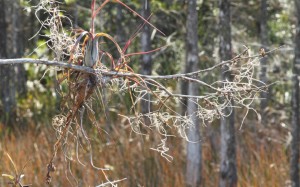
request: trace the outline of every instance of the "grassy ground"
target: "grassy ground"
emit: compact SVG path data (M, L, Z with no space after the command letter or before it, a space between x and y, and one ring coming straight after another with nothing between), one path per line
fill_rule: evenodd
M165 158L161 157L159 153L149 149L159 143L155 138L141 137L132 133L129 127L125 125L116 124L110 133L101 137L91 129L89 133L93 144L93 159L95 165L103 167L106 166L112 170L105 173L110 181L126 178L127 179L119 183L119 186L163 186L167 187L172 186L184 186L185 156L185 141L180 138L172 138L168 143L170 149L169 154L173 156L173 162L168 162ZM259 126L251 126L251 122L247 122L242 130L237 130L237 140L238 186L243 187L251 186L256 187L268 186L277 187L288 186L289 172L288 153L288 149L285 144L285 137L288 133L287 129L283 128L279 125L265 127ZM11 163L8 158L4 153L7 151L20 171L27 161L28 163L23 172L25 175L24 184L33 184L33 186L45 186L45 179L47 172L47 164L50 159L55 141L55 134L54 130L48 127L29 127L29 129L19 132L8 134L3 125L0 130L1 134L0 151L0 173L13 174L14 170ZM103 173L92 168L89 161L89 156L87 150L81 148L78 152L78 157L85 166L81 165L76 158L76 146L70 139L68 156L72 159L68 163L60 150L55 160L56 170L52 175L52 182L50 186L96 186L106 181ZM202 170L203 174L203 186L217 186L218 182L219 162L218 156L219 144L219 133L212 126L208 127L203 127L203 166ZM0 186L7 186L8 180L2 177L0 180Z

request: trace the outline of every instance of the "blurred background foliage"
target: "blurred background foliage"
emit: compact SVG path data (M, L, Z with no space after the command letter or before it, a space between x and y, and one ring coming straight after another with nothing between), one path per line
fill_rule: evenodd
M253 113L249 114L242 129L237 132L238 151L237 155L238 163L239 186L288 186L288 148L290 141L290 117L291 87L290 78L292 71L293 52L295 29L295 16L294 5L288 0L269 0L268 5L268 33L269 43L268 50L284 45L281 49L269 55L267 64L268 68L267 76L270 83L275 83L270 88L270 97L267 110L267 124L260 124L259 117ZM175 158L170 164L157 153L148 149L158 143L153 140L133 134L127 122L116 114L127 114L131 106L129 98L123 92L112 95L108 94L99 99L95 99L94 109L97 119L110 134L99 137L95 131L93 139L97 144L94 151L97 164L102 165L108 165L113 169L108 174L110 179L127 178L120 186L184 186L185 152L185 141L179 138L169 139L170 154ZM52 117L60 112L61 97L57 91L56 71L50 67L25 64L27 80L26 84L27 92L25 96L18 97L17 104L17 121L15 131L2 124L0 128L0 173L10 172L10 164L3 154L6 150L20 167L28 160L32 160L25 169L25 181L36 186L43 186L47 160L52 151L52 146L55 140L55 133L51 126ZM166 75L181 72L184 65L185 49L185 36L186 4L185 0L150 0L153 15L150 22L166 34L165 38L152 31L151 46L154 49L168 44L166 49L152 54L153 62L152 74ZM260 0L236 0L231 2L233 51L237 55L246 46L250 48L251 54L258 54L261 46L259 37L260 29ZM218 62L218 1L210 0L198 0L199 16L199 52L200 62L199 69L207 68ZM108 33L116 38L122 48L143 21L116 3L112 2L107 5L96 18L96 31ZM33 35L39 31L40 25L32 8L39 0L13 0L19 3L19 9L24 20L23 40L25 52L23 56L31 58L53 59L54 55L45 44L47 31L42 29L37 36L29 40ZM203 178L205 186L216 186L218 180L219 123L217 121L203 129ZM61 13L67 16L73 21L74 27L89 30L90 20L90 1L66 0L60 2ZM79 186L97 185L105 180L101 174L88 167L84 168L76 162L72 162L71 169L75 175ZM66 162L65 166L61 155L62 166L58 168L53 180L53 186L70 186L63 169L69 167ZM125 3L137 12L141 11L141 2L136 0L124 0ZM136 38L130 46L127 53L140 51L140 39ZM139 71L140 67L140 56L133 56L130 62L134 70ZM203 80L217 80L219 76L218 72L202 74ZM170 88L179 90L179 85L177 81L166 81L165 85ZM244 110L236 114L238 129L243 116ZM105 114L101 100L103 99L108 111L109 119ZM111 44L105 40L105 48L114 50ZM37 16L42 20L47 18L41 11ZM0 177L0 186L5 186L5 182ZM71 32L71 27L66 23L65 27ZM206 89L202 88L200 93L205 95ZM253 106L259 109L259 101ZM83 153L80 157L86 157Z

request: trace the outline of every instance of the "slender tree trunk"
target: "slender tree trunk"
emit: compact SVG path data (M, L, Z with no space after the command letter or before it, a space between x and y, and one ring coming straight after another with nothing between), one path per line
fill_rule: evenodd
M5 17L6 19L5 12L5 5L4 0L0 0L0 46L1 44L0 51L0 58L5 58L7 57L6 50L6 24Z
M78 27L78 16L79 18L78 8L77 1L75 0L75 2L73 4L74 9L73 12L73 18L74 16L73 20L74 18L73 27L76 28Z
M233 108L226 108L223 112L227 114L231 112L231 115L227 118L221 118L221 153L220 155L221 157L220 174L219 187L233 187L237 185L236 160L236 151L234 119L234 112ZM220 21L219 25L220 25L219 31L220 39L220 44L219 53L221 60L228 60L232 58L231 43L231 30L230 21L231 23L230 14L230 0L219 0L219 4L220 12L219 17ZM230 73L225 66L222 70L222 80L224 81L227 79L232 80ZM233 105L233 99L231 104Z
M292 84L293 88L292 95L292 121L291 126L292 124L291 134L292 132L291 150L290 169L290 175L292 183L292 187L298 187L299 185L299 168L298 164L299 160L299 84L298 75L294 74L292 78Z
M147 24L145 24L141 36L141 45L142 51L147 51L151 50L151 39L150 26ZM145 54L143 55L142 56L142 62L141 73L145 75L151 75L152 69L152 59L151 54ZM143 96L143 100L141 100L141 111L143 114L148 113L151 111L150 95L151 94L146 94ZM149 17L151 12L150 11L150 0L141 0L141 3L143 7L142 10L142 16L145 18ZM145 124L149 126L150 122L149 118L146 117L145 120Z
M260 32L261 48L267 51L268 42L268 38L267 19L267 0L261 0L261 14L259 18L260 20ZM265 115L264 115L268 102L268 92L261 92L260 96L262 99L260 104L262 120L262 124L265 124L266 122ZM261 68L260 75L260 80L265 83L267 83L267 57L265 57L260 60Z
M5 17L6 19L5 10L5 0L0 0L0 46L1 44L0 51L0 58L7 58L6 47L6 22ZM5 123L6 123L6 113L10 111L10 108L7 108L7 102L9 102L5 99L7 94L6 91L7 89L5 85L6 80L5 79L5 75L4 77L6 70L10 67L7 65L3 65L0 69L0 85L1 87L0 92L2 108L1 106L0 109L3 108L3 111L0 110L0 113L2 117L1 120L2 121ZM9 96L8 99L10 98Z
M0 0L1 17L0 26L1 33L0 37L1 43L1 51L0 58L14 58L21 57L24 51L22 30L23 28L23 23L21 19L22 17L20 11L19 1L15 0L10 1L8 0ZM1 100L3 111L0 111L1 120L7 125L14 125L17 120L17 116L16 107L17 106L16 97L24 95L26 92L26 73L23 65L9 66L11 65L5 65L1 67L0 74Z
M183 80L180 82L180 86L181 92L183 95L188 95L188 85L189 85L187 81ZM182 98L181 101L181 115L186 115L187 113L187 103L188 99L186 98ZM184 72L186 73L191 71L190 64L186 61L184 65L183 64ZM188 24L188 19L190 18L187 18L187 22ZM188 29L188 25L185 27ZM183 2L182 2L183 4L185 3ZM188 30L186 31L188 32Z
M117 14L116 18L117 22L116 28L117 26L116 36L117 34L117 41L123 46L125 42L125 34L124 25L121 23L124 22L124 16L122 10L122 5L118 4L116 6L117 10Z
M195 187L200 185L201 179L201 166L202 154L200 138L201 138L200 129L200 124L199 119L196 115L197 109L198 111L197 100L193 99L189 99L187 102L187 114L191 115L191 119L195 128L188 128L187 133L188 139L193 142L198 141L197 143L187 142L187 163L186 178L187 186ZM197 0L189 0L188 3L187 23L186 26L187 31L186 40L186 63L187 71L197 71L199 63L198 51L198 23ZM187 91L189 95L199 95L199 87L195 83L189 82Z
M299 180L299 126L299 81L298 77L300 73L299 64L300 66L300 4L299 0L295 0L297 20L296 34L295 41L295 49L294 54L295 52L294 62L292 82L292 104L291 102L292 108L292 120L291 125L292 127L291 132L292 136L291 147L290 171L290 175L292 184L292 187L297 187L300 185Z

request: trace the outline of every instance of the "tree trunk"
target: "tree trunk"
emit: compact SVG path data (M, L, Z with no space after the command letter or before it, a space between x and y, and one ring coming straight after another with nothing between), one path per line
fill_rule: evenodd
M6 50L6 25L5 16L6 18L5 13L5 5L4 0L0 0L0 46L1 44L0 51L0 58L5 58L7 57Z
M260 31L261 49L262 47L265 51L269 50L267 49L268 43L268 38L267 19L267 0L261 0L261 14L259 18L260 20ZM260 96L262 99L260 104L262 120L262 124L265 124L266 122L265 115L264 115L268 102L268 92L264 91L266 92L261 92ZM261 81L265 83L267 83L267 57L265 57L260 60L261 68L260 74L259 76Z
M220 174L219 187L233 187L237 185L236 160L235 136L234 117L234 112L233 108L226 108L223 112L227 114L231 112L231 115L227 118L221 118L221 155ZM219 0L219 4L220 12L219 17L220 21L219 25L220 25L219 31L220 39L219 53L221 60L228 60L232 58L231 43L230 8L230 0ZM221 77L223 81L227 80L232 80L230 73L225 66L222 70L222 75ZM233 101L232 99L231 104L234 105Z
M295 42L295 49L294 53L295 53L293 70L292 85L292 104L291 102L292 108L292 120L291 125L292 127L291 132L292 136L291 147L290 171L290 175L292 184L291 186L293 187L297 187L300 185L299 180L299 163L298 165L299 159L299 81L298 76L300 72L299 66L300 64L300 4L299 0L295 0L296 9L297 21L296 33Z
M0 109L2 108L3 110L3 111L0 110L1 117L1 121L5 123L6 123L7 119L6 115L7 116L10 110L7 99L5 99L9 93L6 93L7 90L6 85L7 80L4 79L8 76L3 76L6 74L5 73L9 67L8 65L3 65L0 69L0 84L1 88L0 91L1 101L2 107L1 106ZM6 47L6 22L5 17L6 19L5 10L5 0L0 0L0 45L1 45L0 50L0 58L7 58ZM10 97L7 98L10 99Z
M141 36L141 45L142 51L150 51L151 49L151 39L150 26L147 24L145 24ZM152 69L152 59L151 54L145 54L143 55L142 56L142 61L141 74L147 75L151 75ZM150 95L151 94L146 94L143 97L142 101L141 99L141 111L143 114L148 113L151 111ZM141 0L142 8L142 16L147 19L150 15L150 5L149 0ZM149 118L146 117L145 120L145 124L149 126L150 122Z
M19 2L16 0L11 1L5 0L1 0L1 7L0 5L1 12L1 18L0 25L1 33L0 37L2 50L1 50L0 58L14 58L21 57L24 50L22 32L23 28L20 13L20 9ZM16 95L20 96L26 94L26 73L23 65L9 66L11 65L2 65L0 73L1 100L3 107L3 111L0 111L2 117L1 120L7 125L14 125L17 120L16 105L17 107L16 99Z
M187 186L195 187L200 185L201 179L201 162L202 158L200 138L201 138L200 129L200 124L199 119L196 115L196 111L198 110L197 101L196 99L187 99L187 114L191 115L191 119L195 128L189 128L187 131L188 140L193 141L187 143L187 161L186 180ZM197 0L188 0L188 8L186 30L187 28L186 43L186 67L187 67L186 71L197 71L199 62L198 51L198 23ZM190 82L187 87L188 87L187 91L189 95L199 95L199 87L194 83ZM198 141L196 144L192 142Z
M24 50L23 39L23 35L22 28L23 30L22 22L20 14L20 6L17 0L10 1L6 0L1 0L1 14L0 18L1 42L0 58L17 58L22 56ZM16 97L24 95L26 92L26 73L23 65L18 65L14 66L8 65L2 65L0 72L0 85L1 89L0 93L3 111L0 111L2 117L0 120L4 122L4 124L10 125L14 125L17 121L17 115L16 110L17 106Z
M117 31L116 30L117 39L118 43L119 43L123 46L125 43L125 34L124 25L121 23L124 22L124 16L122 10L122 5L118 4L116 6L117 10L117 14L116 19L118 24L116 25Z
M299 112L299 84L298 75L294 74L292 78L292 84L293 88L292 95L292 124L291 122L292 127L291 131L292 137L291 146L291 150L290 169L290 174L292 185L292 187L298 187L299 185L299 168L298 164L299 158Z

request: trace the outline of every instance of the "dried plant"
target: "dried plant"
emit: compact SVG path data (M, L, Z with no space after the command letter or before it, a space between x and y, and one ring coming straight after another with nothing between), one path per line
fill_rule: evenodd
M26 176L23 173L24 170L27 165L28 162L25 164L20 172L19 173L15 163L14 162L11 157L7 152L6 155L8 158L13 167L14 171L14 175L6 174L2 174L2 177L8 178L11 181L7 183L13 187L18 187L16 186L23 187L27 187L31 186L30 184L24 185L23 185L21 181L22 181L22 179Z

